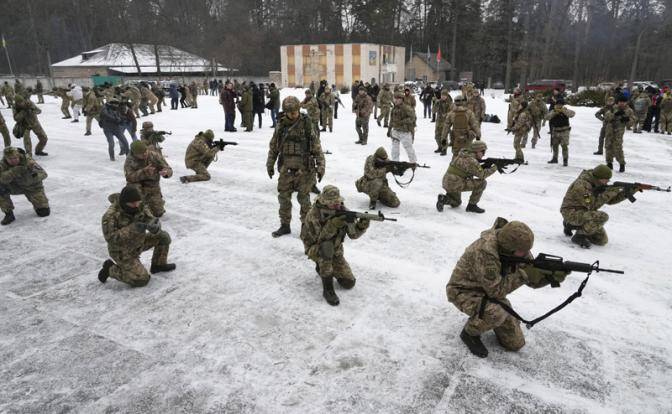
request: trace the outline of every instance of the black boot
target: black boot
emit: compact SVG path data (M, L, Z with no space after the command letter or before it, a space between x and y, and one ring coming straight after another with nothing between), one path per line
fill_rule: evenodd
M376 121L378 126L381 127L380 119L377 119Z
M572 238L571 241L576 244L583 248L590 248L591 244L590 242L585 235L576 233Z
M188 180L186 176L181 176L179 179L181 183L185 184L188 183Z
M439 194L437 198L437 200L436 207L437 211L442 212L444 207L445 201L445 196L441 194Z
M563 166L566 166L564 167L568 166L568 160L569 159L565 158L563 160Z
M101 283L105 283L109 276L109 271L110 269L114 263L112 260L108 259L103 263L102 269L101 269L98 274L98 278Z
M557 164L558 162L557 158L555 157L554 157L546 163L551 164Z
M470 335L463 329L460 335L460 337L463 342L468 348L472 354L481 358L484 358L488 356L488 350L481 341L479 336L474 336Z
M157 273L164 272L168 272L172 271L176 269L176 265L174 264L169 263L161 265L156 264L152 264L150 268L150 273L154 274Z
M485 210L479 207L475 204L471 204L471 203L467 205L466 210L467 212L471 212L480 214L485 212Z
M442 156L446 156L447 154L447 149L446 151L445 149L441 151L440 154Z
M321 277L323 286L323 296L326 301L332 306L336 306L340 303L339 299L334 290L333 281L333 277L330 276L326 277Z
M281 224L281 225L276 231L272 232L272 237L277 238L287 234L291 233L290 225L288 224Z
M48 207L46 208L39 208L35 209L36 214L40 217L46 217L50 215L50 208Z
M613 163L611 162L609 162L606 164L609 169L613 170Z
M439 147L433 152L436 153L441 153L442 151L441 147Z
M90 131L88 131L83 135L88 136L92 135Z
M343 278L336 278L340 286L345 289L351 289L355 286L356 282L356 278L351 279Z
M37 151L36 150L35 155L40 156L48 156L48 153L47 153L43 151Z
M375 201L370 201L369 208L369 210L375 210L377 205L377 202Z
M603 155L603 152L599 150L593 153L595 155Z
M572 228L567 222L563 221L563 233L567 236L571 236L573 235Z
M625 172L625 163L621 164L619 166L619 172L621 173Z
M2 225L7 225L15 221L15 217L12 210L9 210L11 211L5 213L5 217L3 219L0 223Z

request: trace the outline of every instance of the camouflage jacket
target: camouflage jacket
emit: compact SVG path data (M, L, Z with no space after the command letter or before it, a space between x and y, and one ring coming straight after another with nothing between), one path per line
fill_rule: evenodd
M0 186L14 186L24 190L35 191L43 189L43 180L47 178L47 174L42 167L29 156L25 154L20 154L20 163L16 166L10 166L4 158L0 163Z
M155 96L151 90L147 87L143 86L142 85L139 89L142 99L151 100L154 98L155 98Z
M536 98L530 102L528 106L528 109L532 118L533 122L537 122L543 120L547 113L548 113L548 109L545 103L542 99Z
M446 139L449 133L452 133L456 132L462 134L466 133L472 138L480 138L480 127L475 115L468 109L462 106L455 106L453 110L446 115L442 135L442 139Z
M560 211L596 211L605 204L613 205L621 202L627 198L626 192L621 188L612 187L600 190L592 174L592 170L583 170L579 176L569 187L564 197Z
M326 93L326 92L321 95L319 100L322 107L326 112L333 111L333 110L335 103L335 98L333 93Z
M390 119L389 128L402 132L413 132L415 126L416 120L416 115L414 110L408 105L404 103L399 105L395 105L392 109Z
M672 95L667 94L663 96L663 97L660 101L659 105L661 113L666 113L664 114L671 113L672 111Z
M278 120L278 124L269 145L269 150L267 158L267 170L272 171L277 159L278 171L282 172L289 169L303 171L319 172L324 173L325 169L325 160L320 141L315 132L311 119L306 114L300 114L298 119L294 121L282 113Z
M606 125L608 123L605 121L605 117L606 113L611 111L614 106L615 105L605 105L595 113L595 117L599 120L603 122L603 125Z
M637 114L645 114L648 110L648 109L652 104L650 97L645 93L640 93L637 97L632 100L633 108Z
M238 104L238 107L241 112L251 112L253 111L253 107L252 92L248 89L247 89L242 92L241 98Z
M388 107L388 108L392 106L393 104L393 94L390 90L386 90L383 88L379 93L377 99L377 103L380 108Z
M320 116L320 109L319 105L317 101L314 97L309 97L311 98L306 98L301 102L300 107L306 109L309 116L313 122L313 126L317 126L319 122Z
M141 132L140 140L144 142L147 146L149 150L157 152L162 154L162 149L160 144L165 141L165 135L156 133L157 132L153 130L145 131L147 130Z
M25 128L33 128L38 122L37 115L41 113L41 110L31 101L25 99L23 103L15 103L13 110L13 117L16 122L21 125Z
M163 169L168 169L168 174L166 178L172 177L172 170L162 155L154 151L147 151L147 155L146 159L141 159L136 157L132 154L128 154L124 166L124 171L127 183L130 184L134 184L146 187L154 187L158 186L161 178L159 171ZM155 170L153 174L148 174L145 169L145 168L151 165L155 166Z
M3 95L7 97L12 98L15 96L14 89L8 84L5 85L4 84L0 90L0 91Z
M471 110L475 115L477 120L482 120L485 115L486 106L485 101L480 95L476 96L472 95L467 102L467 108Z
M142 96L140 91L137 87L133 86L130 86L127 91L126 91L122 93L122 97L124 97L129 99L134 102L136 102L140 100Z
M220 150L217 146L210 148L211 141L208 141L203 135L197 135L188 146L185 156L185 163L186 167L191 169L199 164L210 164Z
M457 156L453 158L449 166L448 173L466 179L471 179L475 178L483 180L495 173L498 168L494 165L488 169L484 169L476 158L473 152L466 148L459 151Z
M604 123L606 127L611 129L612 133L618 136L622 136L625 132L626 126L632 127L637 120L635 113L631 108L627 106L622 110L616 105L609 111L604 114Z
M303 223L300 235L304 245L305 253L312 258L316 256L320 243L328 241L333 242L335 255L342 255L343 251L343 243L346 235L352 239L356 239L360 237L365 233L369 226L369 220L358 220L354 223L345 223L344 220L333 217L333 210L330 210L316 201L312 206L306 216ZM341 208L347 210L342 203Z
M517 95L519 96L512 96L510 99L509 108L509 112L516 113L520 110L522 102L526 98L522 95Z
M134 223L147 223L154 218L149 208L142 204L139 211L132 215L124 211L119 204L120 193L109 195L108 199L111 205L102 218L102 229L104 237L108 245L108 251L112 257L126 256L137 257L142 253L145 242L146 232L137 230Z
M454 109L454 106L451 99L449 98L445 100L438 100L436 104L433 107L435 111L436 115L436 123L437 125L445 123L446 115Z
M373 102L370 96L367 94L362 95L358 94L354 101L353 106L353 110L356 114L357 117L364 118L368 118L371 114L373 110Z
M528 110L524 110L518 114L514 121L514 125L512 127L512 131L516 134L524 134L528 133L531 128L532 124L532 120Z
M411 95L404 95L404 97L403 102L408 105L412 108L415 108L416 106L416 100L414 95L410 94Z
M379 179L385 179L386 175L390 170L386 167L379 167L376 162L377 158L375 154L367 157L364 167L364 174L362 179L367 181L371 181Z
M83 109L87 115L96 115L100 113L103 105L101 99L97 97L93 90L89 90L84 96Z

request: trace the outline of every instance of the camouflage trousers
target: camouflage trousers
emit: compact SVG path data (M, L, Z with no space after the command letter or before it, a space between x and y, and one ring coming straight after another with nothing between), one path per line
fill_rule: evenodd
M140 256L130 253L110 252L110 256L115 263L110 269L110 277L128 284L133 287L141 287L147 285L150 279L150 275L140 261ZM143 251L154 249L151 263L154 265L166 265L171 239L168 233L164 231L161 231L155 235L146 234L143 246Z
M641 132L643 126L645 122L647 115L647 111L643 111L645 112L635 112L636 120L633 129L634 132Z
M474 336L479 336L488 331L493 330L501 346L510 351L517 351L525 345L525 338L519 321L509 314L499 305L488 301L483 310L482 315L479 316L482 301L483 297L472 292L461 293L456 290L447 286L447 294L449 302L453 304L462 312L469 316L464 328L467 334ZM506 299L499 300L511 306L510 302Z
M619 164L624 165L625 163L623 148L623 138L624 130L618 131L614 131L610 129L605 133L605 141L604 145L605 159L607 163L613 163L613 160L615 157Z
M461 192L472 192L469 200L469 204L478 204L487 185L487 181L475 178L463 178L446 172L444 176L442 185L446 193L446 202L455 208L461 204Z
M568 151L570 136L570 129L568 128L566 129L551 130L551 147L553 155L553 159L558 159L559 151L559 147L563 148L562 149L563 160L568 160Z
M44 102L43 93L37 93L38 99L38 104L44 104Z
M310 247L307 252L308 257L318 265L318 273L322 278L334 277L338 279L347 279L351 280L355 279L348 262L344 257L344 251L341 245L334 249L332 241L325 241L317 245Z
M607 213L600 211L572 210L563 210L561 213L565 222L573 226L578 227L577 233L586 236L591 243L598 245L606 245L608 242L608 237L604 227L609 218Z
M3 120L0 120L0 134L2 135L4 143L4 146L7 147L11 146L11 141L9 132L5 123Z
M384 178L369 180L363 177L358 180L356 185L359 192L366 193L369 197L371 202L381 201L386 206L395 208L400 205L400 201L397 196L396 193L391 190L386 179Z
M460 151L460 150L469 146L473 140L470 136L467 131L457 131L453 130L451 133L451 137L452 153L455 157Z
M291 196L295 191L297 194L297 200L300 205L300 218L302 223L311 205L309 193L316 183L315 173L299 170L288 170L286 169L280 172L277 188L278 192L279 210L279 216L281 224L291 224L292 209Z
M519 132L521 133L515 133L513 141L513 145L515 152L515 156L514 158L518 160L524 160L524 154L522 150L524 146L522 141L526 141L528 133L529 132L523 132L525 133Z
M598 140L598 151L596 152L603 153L604 151L604 147L606 135L606 129L607 129L605 125L604 124L601 128Z
M663 132L672 133L672 111L668 112L662 112L662 110L660 116L661 122L661 127L660 131Z
M155 96L153 97L148 98L148 104L151 114L154 114L155 112L155 108L158 102L158 100Z
M329 108L326 108L321 111L322 123L322 124L324 128L328 128L329 132L333 130L333 115L334 117L333 109Z
M355 123L357 133L359 137L359 141L360 141L364 144L368 143L369 121L369 117L363 117L357 116L356 119L356 125Z
M131 102L131 106L132 110L136 117L136 118L140 118L140 112L139 110L141 101L139 100L141 99L133 99Z
M14 210L14 205L11 199L10 195L19 195L23 194L33 206L35 210L42 208L49 208L49 203L43 187L27 189L14 185L4 185L0 184L0 210L5 213L9 212Z
M149 207L152 214L156 217L162 217L165 213L165 202L162 196L160 185L138 185L136 186L142 195L144 203Z
M69 109L69 101L65 99L62 99L61 107L60 108L65 118L70 118L71 116Z
M387 105L380 107L380 114L378 118L378 121L383 120L383 125L386 129L389 125L389 121L391 112L391 107Z
M25 129L24 136L23 135L24 148L27 154L32 155L32 143L30 135L31 130L36 135L38 139L38 143L35 148L35 152L39 153L43 151L47 143L48 139L40 123L37 121L29 127Z
M207 169L209 163L205 164L206 163L196 162L192 166L188 167L197 173L194 175L185 176L186 181L188 182L207 181L211 179L211 175L209 173Z
M87 113L86 118L86 132L90 133L91 131L92 121L94 118L97 122L99 119L99 114L96 113L96 114Z
M532 121L532 130L533 132L531 141L532 145L532 148L535 148L537 143L541 138L540 133L542 126L542 119L540 118ZM527 135L523 141L523 147L525 147L527 142Z
M445 120L438 120L438 118L435 124L435 141L437 144L437 149L446 150L447 150L447 140L443 139L443 133Z
M251 131L253 130L253 126L254 120L252 111L245 111L243 112L242 113L242 126L246 128L245 130L247 131Z
M197 96L199 95L193 95L191 99L191 105L192 109L194 109L198 108L197 100Z

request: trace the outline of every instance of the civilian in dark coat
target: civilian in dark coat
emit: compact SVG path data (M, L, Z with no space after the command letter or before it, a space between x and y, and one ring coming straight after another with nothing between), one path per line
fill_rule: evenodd
M255 83L251 83L252 90L253 110L253 114L256 114L258 117L259 128L263 127L262 126L262 115L265 109L265 99L263 90L259 88ZM263 84L259 85L263 88Z
M223 107L225 115L225 131L230 132L235 132L238 130L234 127L235 115L235 103L236 93L233 88L233 84L231 82L227 81L220 95L220 103Z

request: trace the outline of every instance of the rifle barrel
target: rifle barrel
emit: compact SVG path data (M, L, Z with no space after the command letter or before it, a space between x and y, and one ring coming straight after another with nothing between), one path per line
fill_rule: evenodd
M594 271L597 272L604 272L620 274L624 274L624 271L618 270L609 269L595 268Z

